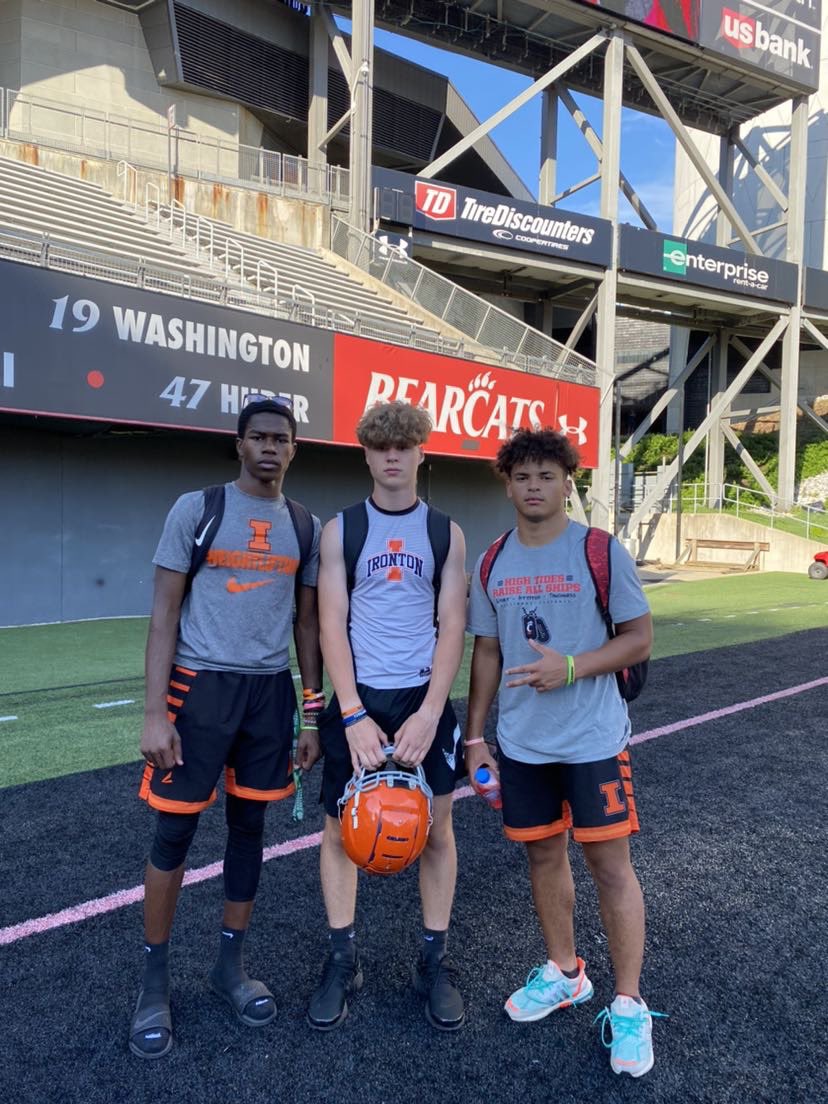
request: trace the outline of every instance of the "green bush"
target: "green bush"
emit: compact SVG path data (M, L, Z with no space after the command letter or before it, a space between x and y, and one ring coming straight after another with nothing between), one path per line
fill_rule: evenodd
M821 440L807 443L803 446L801 458L798 454L797 474L800 481L828 471L828 438L823 437Z
M795 467L797 482L828 471L828 438L815 426L808 421L799 425ZM664 462L669 463L676 459L678 448L678 435L653 433L643 437L626 457L626 462L633 463L636 473L656 471ZM778 488L779 444L779 432L758 434L741 434L741 441L772 487ZM754 501L756 505L764 505L768 502L764 490L740 459L736 451L726 441L724 482L744 488L746 492L753 490L759 492L754 496L746 495L743 500L747 502ZM705 445L703 441L692 455L683 462L682 484L704 483ZM684 432L685 443L693 435L693 429Z

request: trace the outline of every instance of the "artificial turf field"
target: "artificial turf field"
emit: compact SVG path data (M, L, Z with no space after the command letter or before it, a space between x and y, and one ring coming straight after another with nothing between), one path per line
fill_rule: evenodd
M823 609L819 626L773 636L774 611L742 600L740 618L728 617L728 585L710 594L695 582L650 591L663 639L690 619L707 627L707 649L672 653L654 661L645 694L631 708L635 733L649 737L632 752L642 833L632 844L648 907L648 942L642 990L652 1008L670 1014L654 1028L656 1068L637 1083L613 1075L591 1019L612 996L607 954L591 887L576 849L572 849L578 893L578 943L597 991L591 1003L528 1025L512 1024L502 1013L502 1001L544 954L531 908L523 849L502 839L496 816L476 797L457 800L456 817L460 871L450 947L461 974L469 1021L457 1035L441 1036L428 1026L407 982L419 928L415 874L362 882L358 919L366 982L343 1029L323 1036L305 1027L304 1008L324 955L325 923L317 886L318 767L306 786L306 820L294 825L288 801L271 808L266 845L289 844L265 865L247 956L253 973L268 980L280 1005L280 1018L260 1032L239 1026L204 984L215 949L222 892L220 878L210 876L184 890L174 933L175 1049L168 1059L149 1064L129 1056L124 1036L141 966L140 904L120 904L140 881L153 818L135 797L139 769L136 762L8 787L2 793L0 950L3 978L0 1102L225 1102L357 1100L362 1104L414 1104L419 1101L672 1102L815 1104L824 1097L825 808L826 629L823 592L809 589ZM221 860L222 814L214 807L205 816L187 865L196 870ZM711 648L728 629L719 619L751 624L763 639ZM53 927L39 918L85 905ZM86 903L120 892L99 915ZM703 714L706 719L670 732L663 729ZM776 586L774 608L790 608Z

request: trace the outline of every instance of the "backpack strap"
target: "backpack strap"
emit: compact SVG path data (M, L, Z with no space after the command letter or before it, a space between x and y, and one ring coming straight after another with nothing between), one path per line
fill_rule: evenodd
M299 548L299 562L295 577L295 587L297 592L302 583L301 578L305 566L310 558L313 546L314 528L313 518L309 510L302 504L285 496L285 501L296 535Z
M225 484L207 486L203 491L204 505L201 518L195 529L191 554L191 561L185 584L184 597L189 593L194 577L205 561L223 517L225 506Z
M585 541L585 556L595 590L596 600L610 639L615 637L615 628L609 610L609 601L611 582L611 563L610 548L613 537L601 528L588 527Z
M510 529L499 536L488 548L482 558L479 571L480 579L484 592L488 599L488 584L495 561L502 550L508 538L514 530Z
M436 508L429 505L427 509L427 530L434 562L433 584L435 604L435 620L441 583L442 571L449 553L451 538L451 524L449 516Z
M357 562L367 537L368 529L368 515L366 503L362 501L345 508L342 512L342 519L343 529L342 533L343 555L346 573L347 591L349 596L354 587Z

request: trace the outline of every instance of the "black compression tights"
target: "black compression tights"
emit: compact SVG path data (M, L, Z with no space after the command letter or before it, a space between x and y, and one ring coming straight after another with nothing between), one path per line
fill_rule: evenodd
M225 898L230 901L239 902L252 901L256 895L262 863L264 826L267 802L245 799L228 794L226 801L226 817L228 828L228 836L224 862Z
M258 885L262 862L264 825L267 803L238 797L228 794L226 798L226 817L228 833L224 862L225 895L227 900L243 902L254 900ZM184 863L199 822L199 813L182 814L159 812L155 838L150 853L150 861L160 871L173 871Z

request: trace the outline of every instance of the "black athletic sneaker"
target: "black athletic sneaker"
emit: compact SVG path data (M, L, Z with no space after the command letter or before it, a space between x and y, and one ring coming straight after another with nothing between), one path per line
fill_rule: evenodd
M363 975L358 956L353 956L331 951L326 959L320 984L311 999L307 1014L308 1023L314 1028L320 1030L330 1030L340 1026L348 1015L348 1007L347 998L361 989L363 982Z
M426 998L424 1011L427 1020L437 1029L447 1031L458 1030L465 1020L465 1011L462 997L457 986L457 971L448 958L444 956L438 959L420 958L413 970L413 984L417 993Z

